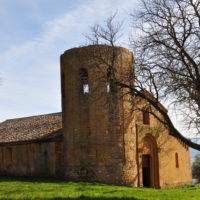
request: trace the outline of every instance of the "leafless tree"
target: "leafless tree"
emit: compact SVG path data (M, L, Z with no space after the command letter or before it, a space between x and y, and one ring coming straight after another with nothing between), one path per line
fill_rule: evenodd
M182 135L174 126L167 113L160 104L160 100L167 98L171 95L174 97L174 104L187 104L194 114L198 114L200 106L199 101L200 90L199 81L199 57L197 56L199 52L199 47L197 42L199 41L199 33L198 29L199 25L196 21L195 17L199 18L198 11L198 3L191 0L185 0L183 4L175 0L168 1L162 0L143 0L143 9L136 15L138 21L137 26L140 30L142 35L137 40L132 42L136 51L135 57L136 59L136 64L123 80L117 78L114 59L117 53L114 50L110 58L113 62L109 62L108 67L112 81L118 88L123 88L136 99L143 99L154 108L147 111L150 113L169 129L171 135L180 139L188 145L196 149L200 150L200 145L194 143ZM106 20L104 25L95 25L91 28L91 32L87 37L90 43L108 45L111 47L117 46L118 37L120 36L121 23L115 22L115 18L116 14L112 15ZM191 14L184 13L189 10ZM131 79L134 84L129 84ZM156 19L156 16L160 17L160 20ZM193 31L192 29L188 27L194 27ZM189 22L189 26L185 24ZM135 109L142 109L138 107ZM152 111L156 109L157 112Z
M200 124L200 2L195 0L141 0L141 6L138 12L132 14L134 28L141 34L132 42L135 54L137 72L140 76L143 71L142 80L144 86L144 78L147 83L150 83L151 87L147 84L147 88L150 88L152 93L157 99L162 100L168 98L175 107L176 108L181 108L182 112L185 116L186 122L189 128L196 128L199 134Z

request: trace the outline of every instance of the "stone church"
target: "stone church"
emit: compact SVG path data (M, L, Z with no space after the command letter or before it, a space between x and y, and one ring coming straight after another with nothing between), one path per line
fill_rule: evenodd
M104 69L107 63L103 60L97 67L97 55L92 52L99 50L98 57L101 53L101 58L106 58L111 50L111 47L92 45L84 47L70 49L64 52L61 56L61 83L62 105L62 113L57 113L7 120L0 124L0 175L6 176L39 177L64 178L68 180L93 181L110 184L123 185L128 185L138 187L167 188L191 183L190 152L188 146L178 139L169 135L169 131L153 116L141 109L131 109L136 101L132 99L130 95L125 96L121 93L127 92L118 89L107 81L103 81L102 74L106 73ZM123 76L133 64L133 54L126 49L121 47L115 47L114 50L120 50L120 55L116 55L116 76L123 79ZM144 105L144 100L139 100L137 104ZM160 104L161 108L166 112L168 111Z

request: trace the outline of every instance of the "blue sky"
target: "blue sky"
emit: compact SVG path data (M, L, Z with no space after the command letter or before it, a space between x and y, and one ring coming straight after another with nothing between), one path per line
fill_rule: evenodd
M0 0L0 25L1 29L0 34L0 75L1 79L0 86L0 122L8 119L61 111L60 98L59 56L66 50L70 48L79 46L85 44L85 39L82 33L87 33L90 26L97 22L100 22L108 16L112 12L118 11L118 16L125 21L124 28L128 33L129 15L130 10L136 7L136 0L58 0Z
M83 34L88 33L89 27L96 23L101 22L107 18L109 14L118 11L118 15L119 19L124 21L123 30L125 33L120 42L125 46L127 45L127 37L130 32L130 19L129 14L133 9L137 9L137 0L45 0L0 0L0 73L0 122L8 119L57 112L61 111L60 84L60 68L59 57L65 50L85 44L86 40ZM177 127L188 136L188 131L184 129L179 118L172 108L170 114Z

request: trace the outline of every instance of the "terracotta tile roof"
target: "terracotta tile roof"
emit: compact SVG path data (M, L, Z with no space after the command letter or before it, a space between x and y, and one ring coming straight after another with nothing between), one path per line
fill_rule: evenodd
M57 136L57 135L61 135L62 123L62 113L55 113L51 114L41 115L22 118L13 119L7 120L1 123L0 124L0 143L8 143L19 142L32 141L36 140L36 141L40 140L42 141L46 139L51 139Z

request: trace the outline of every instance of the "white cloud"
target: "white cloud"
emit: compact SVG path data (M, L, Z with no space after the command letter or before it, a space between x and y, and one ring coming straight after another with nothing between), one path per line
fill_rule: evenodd
M31 38L33 39L24 42L19 45L12 44L9 48L0 54L1 71L1 75L3 79L3 83L0 87L1 96L0 97L0 121L10 118L19 117L48 112L56 112L60 110L60 97L59 62L59 57L66 49L83 44L85 39L82 33L85 33L92 24L106 18L111 12L118 10L119 16L128 18L127 13L129 12L129 8L134 5L135 0L94 0L90 0L77 5L75 9L59 15L51 21L42 22L43 24L43 31L38 35Z
M41 21L43 29L37 36L33 36L31 40L24 40L24 42L20 44L13 44L3 51L1 51L0 58L0 76L3 80L0 84L0 121L13 118L40 114L60 111L60 92L59 57L65 50L83 44L85 39L82 34L87 32L89 27L96 22L101 22L112 12L118 11L119 18L124 20L124 32L129 32L129 13L132 9L137 7L137 0L85 0L81 5L79 1L74 9L64 13L59 13L53 20L47 21ZM39 1L31 0L33 13L30 13L34 19L34 15L40 7ZM43 20L43 16L35 16L36 21ZM4 34L10 34L10 37L16 37L13 32ZM171 114L173 121L177 121L176 117ZM176 123L177 127L181 128L180 123ZM121 39L126 42L126 36Z

